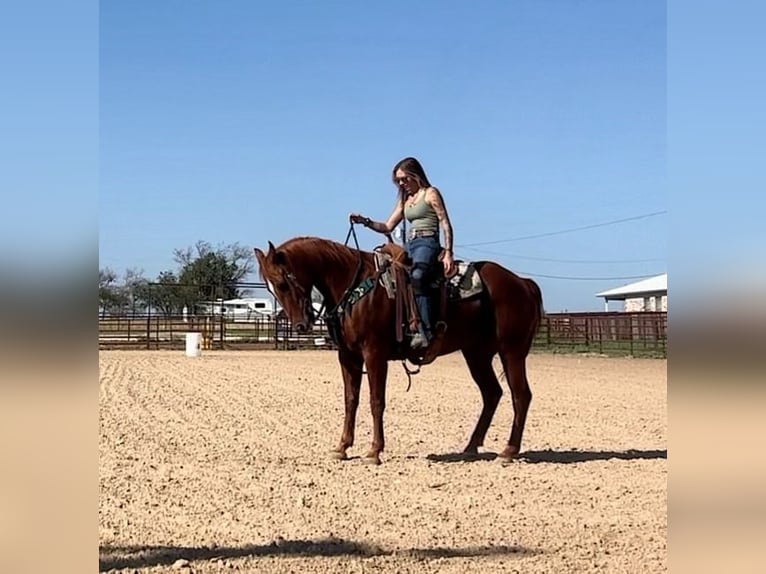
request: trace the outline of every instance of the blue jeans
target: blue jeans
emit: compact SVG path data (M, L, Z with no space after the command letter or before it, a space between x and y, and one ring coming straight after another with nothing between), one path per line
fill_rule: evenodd
M411 279L420 321L420 333L430 339L432 334L431 317L431 309L430 286L434 276L434 270L441 249L437 235L427 237L418 237L408 240L406 247L407 253L412 261Z

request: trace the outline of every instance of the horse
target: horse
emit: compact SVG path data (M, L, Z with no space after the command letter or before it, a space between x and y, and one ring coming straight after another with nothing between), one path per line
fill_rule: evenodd
M344 389L345 416L339 444L331 452L332 458L347 460L347 450L354 445L356 416L364 367L368 377L373 428L372 443L364 458L365 463L378 464L385 445L383 418L386 401L386 384L389 361L416 357L395 338L395 302L380 285L373 253L318 237L294 237L276 247L269 240L267 252L254 248L260 275L282 306L294 328L300 333L308 333L317 318L310 296L314 288L320 292L329 311L324 317L336 342ZM465 456L478 456L503 391L493 368L493 357L498 354L510 388L514 413L509 438L498 458L504 462L519 457L525 423L532 396L526 373L526 360L544 312L540 287L533 280L521 277L493 261L473 261L484 287L477 297L448 303L444 320L448 328L438 335L438 357L460 350L470 373L480 391L483 404L479 418L464 450ZM362 284L367 284L368 292L362 293Z

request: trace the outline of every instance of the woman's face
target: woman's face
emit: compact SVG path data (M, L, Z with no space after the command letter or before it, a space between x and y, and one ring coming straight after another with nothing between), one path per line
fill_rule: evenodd
M395 181L397 185L401 189L402 189L409 195L416 193L419 189L419 185L416 179L408 175L403 171L403 170L399 169L395 172Z

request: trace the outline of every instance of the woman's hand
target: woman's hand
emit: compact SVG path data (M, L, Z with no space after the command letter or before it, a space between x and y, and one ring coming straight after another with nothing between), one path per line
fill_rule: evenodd
M355 224L362 224L369 227L370 219L364 216L352 212L349 216L350 223Z
M449 250L445 250L444 255L442 259L444 270L444 274L447 278L452 274L455 268L455 264L453 258L452 252Z

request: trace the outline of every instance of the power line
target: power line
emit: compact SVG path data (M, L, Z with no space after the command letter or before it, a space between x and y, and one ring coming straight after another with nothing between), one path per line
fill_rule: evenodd
M558 235L613 225L648 218L668 213L667 210L663 210L621 219L604 222L590 225L550 232L498 240L457 245L454 247L467 247L511 242Z
M601 277L562 276L558 275L552 275L512 269L517 274L525 276L561 280L586 281L611 281L632 280L649 278L661 274L657 273L639 275L623 276ZM456 253L459 259L470 261L470 258L464 258L461 253Z
M537 261L563 263L588 264L611 264L644 263L651 263L664 262L666 259L636 259L614 260L586 260L564 259L537 257L505 253L489 250L462 246L470 250L488 254L497 255L510 258Z
M613 277L583 277L561 276L540 274L521 271L513 271L518 274L522 275L552 279L567 280L594 281L611 281L626 280L643 279L660 275L660 273L658 273L647 275L629 276Z

